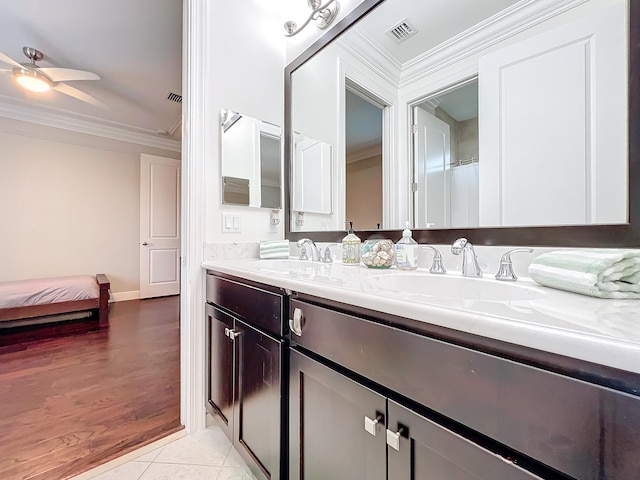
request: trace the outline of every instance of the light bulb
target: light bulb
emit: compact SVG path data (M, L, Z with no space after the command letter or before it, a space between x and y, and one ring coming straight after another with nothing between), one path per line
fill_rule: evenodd
M45 78L34 73L22 71L17 73L14 73L17 83L24 88L32 92L41 93L45 92L50 91L52 86L50 81Z

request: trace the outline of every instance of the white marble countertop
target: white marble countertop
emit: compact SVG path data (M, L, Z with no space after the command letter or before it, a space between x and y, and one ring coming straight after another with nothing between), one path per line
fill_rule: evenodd
M204 268L279 287L340 302L532 348L567 356L633 372L640 373L640 300L603 300L542 287L527 279L518 280L515 290L508 285L516 294L512 300L500 300L493 294L478 296L477 292L498 292L505 282L498 282L489 277L481 279L460 278L464 281L464 298L444 293L433 295L390 290L386 288L387 276L402 276L411 284L423 281L433 283L438 277L454 286L460 272L450 272L442 278L431 274L423 268L409 273L392 268L385 270L369 269L364 266L346 266L340 263L328 264L290 260L239 259L235 260L217 260L202 262Z

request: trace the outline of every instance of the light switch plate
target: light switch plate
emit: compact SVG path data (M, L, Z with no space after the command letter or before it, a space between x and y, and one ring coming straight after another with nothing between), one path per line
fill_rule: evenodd
M222 213L222 233L241 233L241 218L240 214L236 213Z

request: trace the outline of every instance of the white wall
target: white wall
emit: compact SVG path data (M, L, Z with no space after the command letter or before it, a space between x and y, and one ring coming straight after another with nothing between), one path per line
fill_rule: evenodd
M279 14L273 3L256 0L235 0L233 1L212 3L208 10L206 57L206 131L211 132L210 140L205 146L207 161L204 174L206 183L205 190L206 214L205 242L242 242L284 238L284 229L280 224L278 234L269 234L268 229L270 209L235 206L221 206L221 178L219 114L222 109L227 108L261 120L282 126L284 121L284 90L285 40ZM222 233L222 212L240 213L242 228L241 233Z
M111 281L112 293L137 291L139 287L139 148L119 142L95 140L103 147L91 146L92 140L85 135L27 126L23 123L3 120L0 124L0 281L63 275L106 273ZM149 149L156 153L177 156L177 154ZM53 140L57 132L64 141ZM34 135L20 134L16 131L27 131Z

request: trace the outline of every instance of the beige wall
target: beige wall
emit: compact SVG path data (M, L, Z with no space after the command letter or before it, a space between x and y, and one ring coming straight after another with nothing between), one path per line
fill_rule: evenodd
M0 133L0 281L61 275L107 273L112 283L112 293L139 290L139 258L138 247L139 225L139 155L131 153L123 153L7 133Z
M346 187L346 221L353 221L355 230L370 229L376 229L378 223L382 224L382 156L377 156L347 164Z

